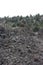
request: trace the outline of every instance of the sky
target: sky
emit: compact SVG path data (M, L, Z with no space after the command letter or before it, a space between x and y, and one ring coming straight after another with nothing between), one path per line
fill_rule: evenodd
M34 15L40 13L38 14L43 14L43 0L0 0L0 17L8 16L12 17L13 16L19 16L17 15L22 16L27 16L28 15L29 17L30 14Z

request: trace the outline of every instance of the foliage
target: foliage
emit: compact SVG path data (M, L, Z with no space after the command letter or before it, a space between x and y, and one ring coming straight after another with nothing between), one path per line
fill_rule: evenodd
M12 27L16 27L15 22L12 26Z
M24 17L23 16L19 16L15 17L17 16L9 17L9 16L1 18L0 16L0 22L9 27L17 27L15 26L22 27L28 27L32 29L32 30L36 32L37 31L41 28L43 28L43 15L38 14L34 16L32 16L32 15Z

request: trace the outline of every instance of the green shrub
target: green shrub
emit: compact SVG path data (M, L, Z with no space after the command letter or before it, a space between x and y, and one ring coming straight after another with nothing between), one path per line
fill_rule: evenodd
M34 33L35 32L39 31L39 26L38 28L37 26L33 28Z
M20 27L24 27L24 24L20 22L16 24L18 25L16 26Z
M16 27L16 24L13 24L12 27Z

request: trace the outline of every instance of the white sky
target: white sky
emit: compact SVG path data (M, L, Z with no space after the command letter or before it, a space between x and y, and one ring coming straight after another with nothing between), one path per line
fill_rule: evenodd
M38 13L43 14L43 0L0 0L0 17L7 16L19 16L17 15L22 16L20 15L24 16L29 15L31 14L34 15Z

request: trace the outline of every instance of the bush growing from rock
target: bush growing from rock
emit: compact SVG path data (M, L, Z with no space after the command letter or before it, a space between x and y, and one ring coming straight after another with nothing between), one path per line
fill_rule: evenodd
M16 27L16 24L13 24L12 27Z
M33 28L34 33L35 32L39 31L39 26L38 28L37 26Z

